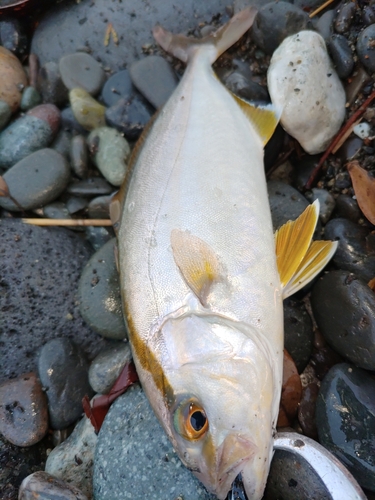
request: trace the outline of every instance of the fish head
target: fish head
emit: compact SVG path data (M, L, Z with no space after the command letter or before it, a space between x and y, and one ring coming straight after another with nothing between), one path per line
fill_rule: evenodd
M169 410L167 418L161 419L181 460L211 492L221 499L225 498L236 476L241 473L247 496L252 499L260 499L263 493L273 452L273 434L278 411L280 389L275 386L275 372L278 368L272 359L268 348L263 345L256 331L248 326L242 331L244 326L233 321L213 316L191 314L180 318L168 320L161 329L161 337L163 341L163 368L173 395L169 397Z

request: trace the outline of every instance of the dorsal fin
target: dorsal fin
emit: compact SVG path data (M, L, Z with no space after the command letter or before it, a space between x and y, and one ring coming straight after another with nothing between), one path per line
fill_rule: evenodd
M189 287L199 299L202 304L206 305L207 297L213 284L220 279L220 264L217 256L210 246L201 239L189 233L176 229L171 231L171 243L174 259L185 281Z

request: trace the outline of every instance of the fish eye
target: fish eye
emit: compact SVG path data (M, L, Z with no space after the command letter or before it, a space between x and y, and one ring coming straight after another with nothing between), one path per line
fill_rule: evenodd
M188 440L195 440L199 439L205 435L208 429L208 420L205 412L199 402L192 398L191 398L180 403L174 413L174 426L176 431L184 438Z

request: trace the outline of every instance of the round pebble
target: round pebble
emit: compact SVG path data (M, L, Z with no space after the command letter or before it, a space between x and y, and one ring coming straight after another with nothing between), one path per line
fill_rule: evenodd
M93 98L86 90L79 88L75 88L69 91L69 98L74 117L81 126L86 130L90 131L94 129L105 125L105 110L106 108Z
M112 75L105 83L102 89L101 94L101 99L105 105L105 106L109 107L113 106L121 99L129 100L133 95L137 92L134 87L131 80L130 75L128 70L122 70Z
M151 107L142 96L135 95L128 99L121 98L114 105L107 109L105 115L107 124L121 132L130 140L137 140L152 116L152 111Z
M85 233L87 241L89 242L94 250L95 251L102 247L106 243L115 236L112 228L106 227L95 227L91 226L86 228Z
M86 209L88 205L88 200L84 198L80 197L71 196L67 199L66 203L66 207L70 215L75 214L80 211Z
M18 58L11 52L0 45L0 99L4 101L9 105L13 112L16 111L21 101L22 93L23 88L27 86L27 78L24 70Z
M355 136L350 136L339 149L337 154L339 158L341 158L343 162L347 162L355 157L363 147L363 140ZM350 181L348 185L351 185Z
M310 363L318 380L323 380L326 375L331 368L336 364L343 362L343 358L327 344L318 348L314 348L311 358Z
M323 224L326 224L329 220L335 207L335 200L331 193L324 189L317 188L313 188L311 198L309 197L312 204L315 200L319 200L320 207L320 211L319 215L321 220Z
M33 87L30 86L25 88L22 94L22 97L20 105L21 110L26 111L40 104L42 100L41 96L37 90Z
M334 215L338 217L344 218L349 220L355 223L362 217L357 201L350 196L345 194L341 194L336 198L336 203Z
M354 2L349 1L349 2L342 4L337 12L336 18L334 22L334 27L336 32L342 34L348 31L350 27L356 10L356 6Z
M335 68L339 77L343 79L348 78L351 74L353 70L354 66L354 60L353 56L348 40L342 35L332 35L329 39L327 44L329 52L331 56L334 63Z
M22 482L19 492L18 500L33 500L37 498L39 500L88 500L88 497L81 492L78 488L52 476L46 472L42 471L38 471L26 477Z
M365 5L362 10L362 20L365 25L368 26L375 23L375 13L374 6L372 5Z
M132 358L132 355L129 343L117 342L107 347L109 348L102 352L93 360L89 370L89 377L90 385L96 393L103 394L107 394L120 374L126 363L130 362Z
M291 161L294 167L294 180L293 185L300 191L304 191L306 183L307 183L313 171L319 162L320 158L320 155L304 155L301 159L296 155L291 156Z
M28 40L24 29L19 20L14 17L8 17L2 16L0 19L0 44L5 48L11 52L18 56L24 55L28 47Z
M312 305L314 315L321 332L326 340L337 352L357 366L370 370L375 370L375 295L365 282L346 271L334 271L324 275L315 285L312 292Z
M78 177L82 179L88 177L88 152L85 137L81 135L77 135L72 138L70 148L70 160L71 166L74 172Z
M313 329L311 320L304 307L292 300L284 301L284 344L285 348L291 356L297 367L299 374L303 371L307 364L310 358L313 346Z
M13 199L6 197L0 197L0 206L8 210L17 211L34 209L45 205L54 200L64 191L68 184L70 176L70 171L69 166L65 158L54 150L46 148L35 152L17 163L6 172L3 177L8 186L9 191ZM19 203L15 204L14 199Z
M364 29L358 36L356 49L357 49L357 54L360 61L367 70L372 73L375 72L375 52L373 46L375 39L375 24L371 24L371 25Z
M269 103L270 99L266 88L255 82L251 80L250 75L246 74L238 69L233 71L224 73L221 79L222 83L233 93L238 96L250 101L261 103Z
M59 68L61 77L64 84L69 90L79 87L85 90L92 95L96 95L102 87L105 80L105 74L100 63L99 63L89 54L81 52L67 55L61 58L59 62Z
M272 219L274 231L290 220L295 220L305 209L309 204L306 198L293 187L279 181L271 181L267 183L267 185Z
M47 61L40 69L38 75L38 89L42 96L44 102L52 103L59 106L64 105L68 100L68 90L63 83L60 74L58 64L54 61Z
M316 31L320 33L320 35L325 39L323 40L327 41L331 35L333 31L332 25L334 17L335 17L335 10L331 9L332 10L325 11L319 18L315 26Z
M114 247L116 243L115 237L93 255L83 270L78 290L80 309L82 316L88 325L95 331L104 337L119 340L127 338L127 330L123 319L122 306L119 277L115 262Z
M108 195L106 196L100 196L91 200L88 206L88 214L90 218L95 219L107 219L110 217L109 210L109 206L112 199L112 195Z

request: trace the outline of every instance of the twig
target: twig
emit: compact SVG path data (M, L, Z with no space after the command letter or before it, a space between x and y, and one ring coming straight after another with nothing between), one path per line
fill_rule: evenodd
M112 226L112 223L110 219L59 219L37 218L24 218L21 220L25 223L40 226L86 226L84 227L93 226Z
M333 0L328 0L319 7L311 13L309 14L309 18L311 18L318 14L319 13L332 3L335 1Z

